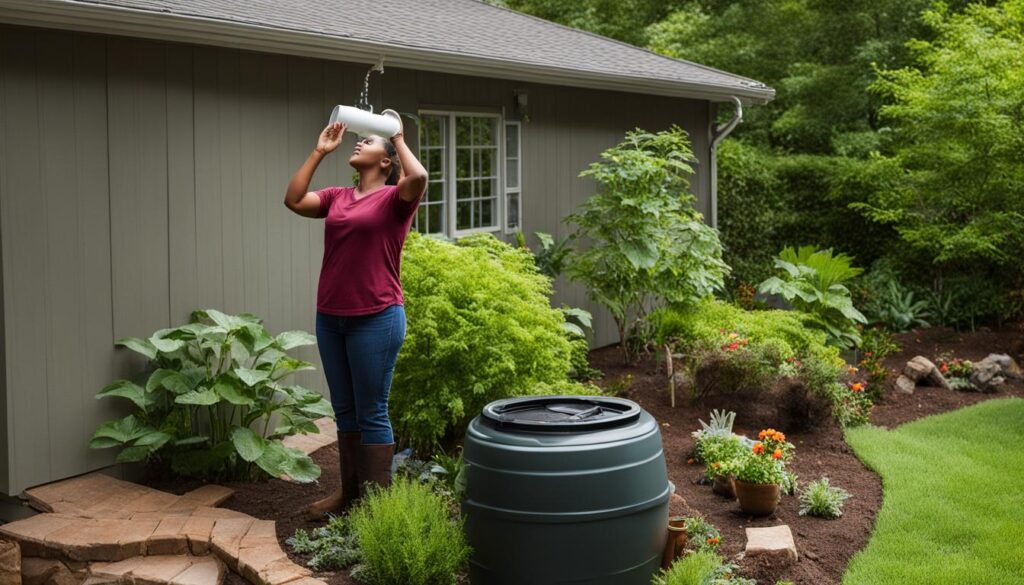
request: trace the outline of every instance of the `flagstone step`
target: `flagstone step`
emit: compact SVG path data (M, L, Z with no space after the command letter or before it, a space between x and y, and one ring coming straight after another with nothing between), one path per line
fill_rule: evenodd
M289 560L278 541L275 522L257 519L237 511L213 507L230 496L232 490L209 484L180 497L97 473L31 489L30 499L35 507L52 510L0 526L0 533L18 541L24 556L59 560L81 568L86 562L103 570L90 572L89 581L95 585L101 582L131 583L135 585L218 585L224 577L210 559L238 573L256 585L322 585L308 569ZM36 562L36 569L47 577L40 583L50 583L53 564L41 569ZM104 493L118 494L119 506Z

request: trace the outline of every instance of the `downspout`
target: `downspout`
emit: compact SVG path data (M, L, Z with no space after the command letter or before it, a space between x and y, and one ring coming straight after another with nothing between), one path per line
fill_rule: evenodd
M743 117L742 103L735 95L730 97L735 106L734 116L728 122L716 128L710 144L710 226L717 228L717 217L717 147L720 142L733 131L733 130L741 121Z

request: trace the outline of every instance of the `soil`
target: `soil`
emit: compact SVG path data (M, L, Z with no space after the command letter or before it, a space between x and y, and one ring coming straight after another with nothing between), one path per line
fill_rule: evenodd
M882 498L881 479L857 460L838 427L830 422L812 431L785 433L797 450L791 469L799 476L801 486L823 476L853 494L839 519L829 520L799 516L797 497L784 495L774 516L753 519L741 513L735 501L713 494L709 485L702 485L702 466L687 464L694 443L690 432L700 428L698 419L707 420L713 403L691 406L678 394L676 408L669 405L663 368L650 354L631 367L623 367L618 347L610 346L591 351L591 364L606 374L599 386L620 380L626 373L634 376L626 397L637 402L662 423L663 443L670 478L685 503L675 500L671 513L699 512L722 532L721 555L735 560L746 544L744 527L790 525L801 560L780 567L746 558L737 561L744 576L756 578L761 585L771 585L783 578L800 585L838 585L851 557L867 544ZM298 528L310 529L323 524L304 520L301 510L337 487L339 481L336 446L327 446L312 455L323 471L319 483L295 484L274 479L261 483L225 483L236 492L223 506L263 519L276 520L280 543L294 561L303 565L307 559L290 551L284 542ZM933 358L944 351L965 359L979 360L989 353L1012 353L1024 350L1024 327L1010 327L966 333L937 328L896 336L904 350L884 360L891 372L897 372L907 360L917 355ZM1024 395L1024 384L1016 380L994 393L986 394L919 387L912 396L889 391L876 403L871 423L890 428L918 418L967 406L987 399ZM183 493L200 485L199 481L149 476L144 483L172 493ZM344 571L314 575L332 585L354 585L358 583ZM744 412L738 412L733 431L753 437L760 429L744 419ZM246 585L244 579L232 573L228 585Z

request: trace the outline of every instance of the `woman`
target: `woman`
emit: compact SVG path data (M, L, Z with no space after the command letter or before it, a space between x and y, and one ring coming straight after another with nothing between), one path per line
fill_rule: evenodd
M339 146L346 128L338 122L323 129L314 150L289 182L284 202L290 210L307 218L325 218L325 246L317 297L316 336L336 418L341 478L341 489L312 504L306 514L314 519L328 513L340 514L348 510L364 489L364 481L389 486L395 444L388 415L388 398L394 366L407 329L399 274L402 247L427 184L427 172L406 145L401 130L389 140L372 134L359 141L347 162L360 173L357 187L334 187L308 192L310 180L321 160Z

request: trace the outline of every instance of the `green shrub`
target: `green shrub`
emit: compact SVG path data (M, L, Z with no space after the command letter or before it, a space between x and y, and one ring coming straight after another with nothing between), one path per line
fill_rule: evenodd
M860 341L856 328L857 323L866 323L866 319L853 305L849 289L844 284L861 273L862 269L851 266L852 258L842 254L833 254L831 250L816 251L813 246L804 246L798 249L784 248L775 260L778 276L771 277L760 284L758 290L762 293L779 295L797 309L813 316L812 324L821 329L827 334L829 343L842 348L855 347Z
M120 379L101 390L96 398L111 396L129 400L136 406L129 416L100 424L88 446L92 448L122 447L116 461L140 461L154 457L168 462L174 473L215 479L252 480L286 474L300 482L311 482L320 476L320 469L309 456L295 448L285 447L281 440L289 435L320 432L312 419L334 415L331 405L318 393L296 385L285 385L284 378L298 371L313 369L313 365L284 353L297 347L315 344L315 337L303 331L286 331L272 338L264 328L261 319L251 314L229 315L211 309L193 312L189 324L157 331L147 339L128 337L115 342L147 357L153 369L141 383ZM271 416L277 415L276 426L270 427Z
M799 500L800 504L799 514L828 518L837 518L841 516L843 505L852 495L841 488L830 486L828 478L826 477L810 483L800 494Z
M427 455L444 437L460 434L466 423L491 401L512 396L548 393L595 393L595 387L569 382L569 374L580 365L579 346L565 327L565 312L550 306L551 280L538 272L531 253L504 243L487 233L468 236L453 243L411 232L404 247L402 272L407 314L410 325L395 368L390 404L392 420L400 439Z
M688 554L675 561L668 570L655 575L652 581L652 585L705 585L707 579L714 575L716 569L722 565L723 559L712 550L700 550Z
M398 478L386 489L372 489L349 515L349 524L359 543L363 564L360 577L371 585L453 585L468 559L470 550L465 540L460 521L451 517L449 501L426 485Z
M695 200L689 188L689 176L694 172L691 164L694 159L688 135L677 125L666 131L651 134L638 129L628 132L622 142L602 153L600 161L591 164L580 176L593 178L602 188L563 220L578 225L571 239L587 242L586 250L578 248L567 259L567 271L571 279L584 284L591 299L607 307L617 324L621 349L628 364L635 356L635 348L629 345L637 325L642 324L649 302L662 300L687 305L721 288L728 266L721 260L721 248L717 231L706 224L693 205Z
M699 459L705 463L705 473L710 478L721 474L717 471L723 463L727 463L745 454L748 449L739 437L735 435L724 436L720 435L707 435L699 438L696 442L696 453Z
M305 555L312 555L307 565L315 571L330 571L344 569L360 561L362 556L355 538L351 533L346 517L335 516L330 518L326 525L309 531L299 528L292 537L288 538L286 542L294 552Z
M896 280L890 280L886 284L884 289L873 296L871 301L865 308L869 322L882 325L891 331L898 333L906 332L913 328L931 326L926 319L930 316L930 304L928 300L915 296L915 292L902 286Z

